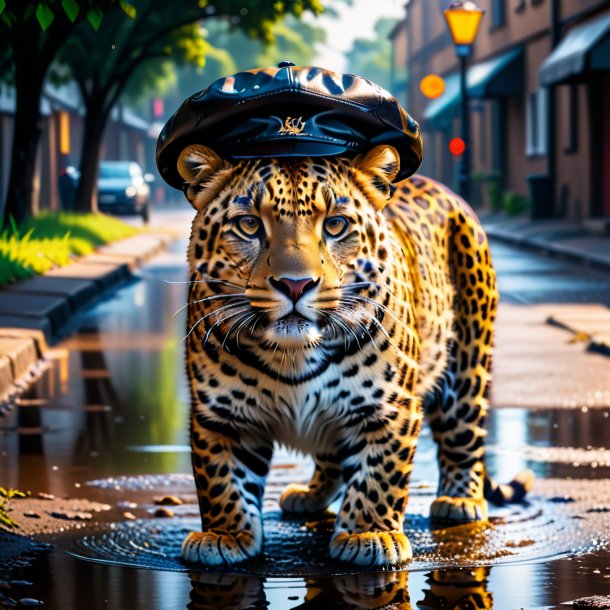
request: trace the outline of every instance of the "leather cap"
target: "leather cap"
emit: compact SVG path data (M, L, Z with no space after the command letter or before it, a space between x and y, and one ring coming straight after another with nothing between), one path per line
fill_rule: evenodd
M380 144L389 144L396 148L400 156L400 170L394 181L403 180L414 173L421 163L422 143L418 125L389 93L367 79L352 75L344 75L316 67L297 67L290 62L283 62L276 68L266 68L243 72L217 80L207 88L189 97L164 126L157 143L157 163L160 174L173 187L182 189L183 181L177 170L177 159L186 146L196 143L206 145L228 160L268 157L288 157L345 155L358 154Z

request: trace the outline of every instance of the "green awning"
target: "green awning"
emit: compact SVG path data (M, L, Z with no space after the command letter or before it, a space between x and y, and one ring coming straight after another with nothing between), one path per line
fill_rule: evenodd
M483 62L476 64L469 68L467 78L469 97L479 99L485 99L519 94L523 89L523 53L521 48L517 48L499 56Z
M610 56L608 52L610 37L610 11L596 18L571 29L567 35L543 62L539 70L540 81L545 86L577 79L579 75L590 70L597 70L610 69Z
M485 99L517 94L522 91L523 73L522 48L517 48L509 51L499 56L474 65L469 68L467 74L467 85L470 98ZM459 73L455 72L445 77L445 90L442 96L429 103L424 112L423 117L432 127L439 129L446 129L457 112L460 101L460 92Z

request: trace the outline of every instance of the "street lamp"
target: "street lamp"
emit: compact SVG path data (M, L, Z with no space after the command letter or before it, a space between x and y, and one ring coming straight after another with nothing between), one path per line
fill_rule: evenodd
M466 80L467 66L467 57L472 53L472 45L476 37L480 23L485 11L481 9L471 0L453 0L447 9L443 11L453 40L460 63L461 122L462 138L465 144L465 149L461 156L459 175L459 195L465 199L469 199L470 181L469 177L470 169L470 127L468 103L468 93Z

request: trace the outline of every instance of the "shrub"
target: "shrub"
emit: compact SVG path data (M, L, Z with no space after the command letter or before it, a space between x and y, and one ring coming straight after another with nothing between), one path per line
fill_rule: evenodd
M531 208L531 203L529 198L512 191L508 191L504 193L503 200L503 208L507 215L512 216L517 216L529 212Z
M499 179L490 179L487 185L487 195L492 212L499 212L503 210L503 193L501 185Z

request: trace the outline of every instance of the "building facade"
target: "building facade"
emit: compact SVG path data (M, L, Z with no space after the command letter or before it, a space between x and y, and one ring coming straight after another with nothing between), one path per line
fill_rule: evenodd
M76 86L71 83L62 87L46 86L40 104L41 115L40 119L41 137L38 148L33 189L33 205L34 213L44 210L59 210L63 208L59 184L60 177L68 167L79 167L83 135L83 112ZM119 105L113 109L104 134L100 156L100 160L125 160L138 162L146 172L156 172L155 151L158 132L151 129L151 124L129 109ZM14 91L6 85L0 85L0 209L3 209L9 179L15 100Z
M471 123L471 179L473 203L500 209L508 193L529 199L533 217L560 217L575 220L610 217L610 0L479 0L478 5L486 11L470 58L467 77ZM456 188L458 160L450 153L448 145L451 138L462 135L459 117L460 92L457 56L442 13L448 4L447 0L410 0L406 7L406 17L392 32L395 65L405 62L408 72L407 85L395 92L421 126L424 139L424 162L420 170ZM427 74L438 74L445 79L445 92L435 100L427 99L420 90L420 82Z

